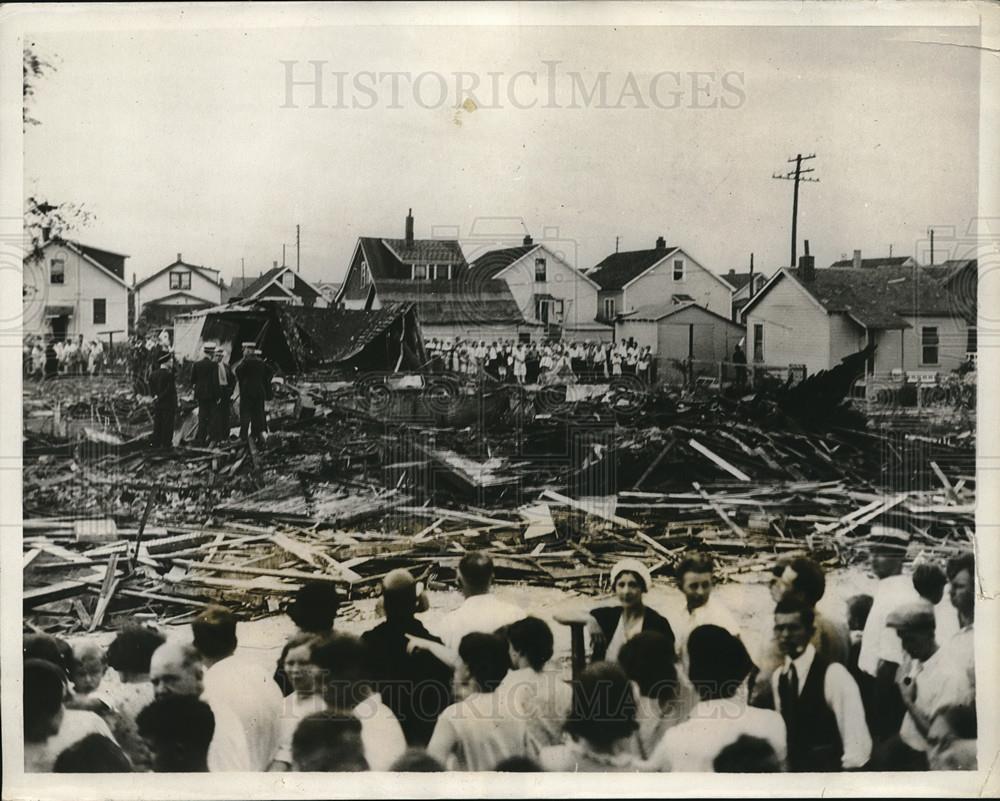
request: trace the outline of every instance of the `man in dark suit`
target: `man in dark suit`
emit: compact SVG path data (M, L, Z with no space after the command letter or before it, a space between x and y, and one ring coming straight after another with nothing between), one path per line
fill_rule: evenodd
M209 434L211 442L222 443L228 440L230 424L231 401L236 387L236 377L229 365L224 361L225 353L222 347L217 347L214 353L214 367L216 371L217 392L210 425Z
M152 444L153 448L171 448L177 407L177 393L175 376L173 370L173 356L170 352L161 356L158 367L151 375L149 381L150 391L154 398L153 413L154 422Z
M203 345L203 357L193 365L191 373L191 382L193 386L195 398L198 404L198 427L195 439L196 443L202 445L207 442L218 396L218 368L213 358L216 348L215 343L208 342Z
M265 410L265 401L270 397L272 373L270 367L258 357L254 342L243 343L244 357L234 370L240 389L240 438L245 441L251 433L258 444L263 443L263 434L266 429Z

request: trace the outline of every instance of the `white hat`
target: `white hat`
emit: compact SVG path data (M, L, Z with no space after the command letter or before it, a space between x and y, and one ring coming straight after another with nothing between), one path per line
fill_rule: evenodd
M614 565L611 571L610 582L613 587L619 575L624 572L630 572L636 574L644 582L644 592L648 592L652 586L652 580L650 572L646 566L638 560L633 558L623 558Z

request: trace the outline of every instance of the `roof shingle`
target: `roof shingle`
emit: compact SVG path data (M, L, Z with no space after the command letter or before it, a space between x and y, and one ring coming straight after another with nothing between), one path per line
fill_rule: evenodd
M628 283L651 267L677 250L677 246L668 246L664 248L614 253L608 256L603 260L591 271L586 274L605 290L620 290Z

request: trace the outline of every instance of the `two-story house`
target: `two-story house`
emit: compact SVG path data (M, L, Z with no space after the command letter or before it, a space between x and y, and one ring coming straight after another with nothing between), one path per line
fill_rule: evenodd
M418 239L414 237L412 209L406 219L403 239L367 237L359 237L344 279L336 298L336 304L349 309L377 309L392 303L414 303L425 341L435 337L447 340L516 340L522 335L541 329L541 324L526 319L505 281L472 273L458 241L449 239Z
M613 336L612 326L596 321L599 284L568 263L544 244L536 244L530 235L525 237L521 246L493 250L482 255L471 264L471 271L476 280L500 279L505 282L526 319L544 326L541 332L570 339L591 339L609 342Z
M651 304L692 302L718 315L730 318L733 287L723 278L704 267L680 247L667 245L663 237L658 237L654 249L613 253L608 256L586 274L600 286L598 297L598 319L612 323L618 314L634 311Z
M65 239L55 238L44 243L36 255L25 260L23 284L23 334L51 335L57 339L75 338L82 334L85 340L122 341L128 333L128 287L125 280L125 261L129 256Z
M185 262L179 252L175 261L134 284L132 291L137 321L153 327L169 325L175 316L222 303L223 283L218 270Z

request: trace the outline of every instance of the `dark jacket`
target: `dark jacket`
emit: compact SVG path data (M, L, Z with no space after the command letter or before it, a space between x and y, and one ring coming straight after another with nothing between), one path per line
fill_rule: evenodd
M191 376L191 382L194 388L195 398L200 401L217 399L218 395L218 370L216 362L208 358L203 358L192 365Z
M177 406L177 397L176 382L174 374L171 370L162 367L155 370L150 376L149 383L150 392L154 396L156 408L168 408Z
M263 361L255 356L246 356L236 368L235 373L239 383L241 399L252 401L266 400L270 397L272 372L269 366Z
M610 644L623 612L622 606L607 606L593 609L589 613L598 623L605 636L607 643ZM675 643L675 636L667 619L649 607L644 607L642 631L653 631L661 633L668 637L671 643ZM593 656L593 661L600 661L605 657L606 647L599 650L595 649Z
M843 746L836 718L825 699L825 678L830 662L818 654L810 667L797 702L792 708L782 708L782 715L786 724L788 748L788 769L793 772L840 772Z

